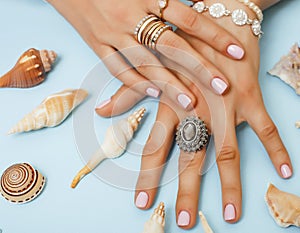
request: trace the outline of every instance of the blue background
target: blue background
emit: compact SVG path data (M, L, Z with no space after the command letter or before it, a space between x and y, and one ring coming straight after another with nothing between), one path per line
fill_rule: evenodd
M31 47L53 49L59 54L59 59L53 71L49 74L46 82L37 87L25 90L7 89L0 89L0 172L15 162L29 162L41 171L47 177L47 184L43 193L34 201L24 205L14 205L0 198L0 227L4 233L33 232L104 232L108 233L127 232L137 233L142 231L144 222L148 219L153 210L143 211L136 209L133 203L133 191L120 189L101 181L95 176L91 175L85 178L74 191L69 186L73 177L83 165L83 161L78 152L74 135L73 122L71 116L60 127L7 137L6 132L22 117L33 109L48 95L69 88L78 88L89 70L99 61L97 57L68 23L49 5L37 0L0 0L0 74L4 73L10 69L21 53ZM247 126L243 125L238 128L238 137L241 154L241 165L243 189L243 216L237 224L228 224L223 221L219 177L216 166L212 167L204 177L202 185L200 206L215 232L271 232L276 233L287 232L291 233L300 231L293 227L286 229L278 227L268 213L264 198L268 182L272 182L280 188L299 195L300 163L300 149L299 145L300 131L294 127L295 120L300 120L300 99L291 88L266 73L293 44L299 40L300 0L287 0L265 12L264 36L261 42L261 62L260 81L267 109L277 125L294 164L294 176L289 180L285 181L278 177L263 147L251 129ZM176 227L174 207L177 189L176 179L161 187L155 206L162 200L167 204L166 232L186 232ZM142 143L147 137L155 116L156 104L152 101L146 103L150 113L145 121L145 128L138 133L136 139ZM94 117L95 128L99 141L103 136L106 126L111 120ZM126 159L126 155L119 160L120 164L138 170L140 157ZM115 81L99 99L108 97L120 82ZM189 232L204 232L198 221L195 228ZM100 64L100 69L107 75L105 68ZM88 124L83 119L83 125ZM174 150L175 157L178 151Z

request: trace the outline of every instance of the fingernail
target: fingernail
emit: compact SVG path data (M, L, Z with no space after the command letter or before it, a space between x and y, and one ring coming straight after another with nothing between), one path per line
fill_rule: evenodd
M224 211L224 217L225 221L227 221L234 220L236 217L235 209L234 205L230 204L227 204Z
M191 101L191 100L187 95L183 94L179 94L177 98L178 101L183 107L185 109L190 105Z
M181 211L179 214L178 219L178 223L177 221L178 226L188 226L190 223L190 214L186 211Z
M217 93L221 95L224 93L228 86L227 85L222 79L218 78L214 78L211 83L212 86Z
M154 88L150 87L148 88L147 88L146 92L148 95L153 97L156 98L159 96L160 92L160 91Z
M228 45L227 52L227 53L233 57L233 58L238 59L242 59L244 55L244 50L240 47L236 45L230 45L229 47Z
M106 100L105 100L99 104L96 108L96 109L100 109L107 105L107 104L111 102L111 98L110 98Z
M139 208L145 208L148 202L148 194L145 192L140 192L137 197L136 200L135 205Z
M282 175L284 178L288 178L292 176L292 173L290 168L287 164L283 164L281 167L281 171Z

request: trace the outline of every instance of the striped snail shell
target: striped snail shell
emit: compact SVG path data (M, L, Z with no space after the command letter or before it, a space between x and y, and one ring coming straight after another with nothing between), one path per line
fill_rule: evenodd
M1 180L0 191L2 196L7 200L14 203L25 203L30 201L37 197L41 192L45 184L45 180L44 176L35 169L28 163L23 163L19 164L15 164L6 169L2 175Z

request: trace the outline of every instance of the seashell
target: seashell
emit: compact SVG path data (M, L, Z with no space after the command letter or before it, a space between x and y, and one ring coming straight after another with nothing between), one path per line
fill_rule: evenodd
M19 133L24 132L40 129L46 127L54 127L62 123L73 110L80 104L85 100L88 94L85 90L81 89L68 89L61 92L51 95L44 100L38 107L28 114L13 127L8 133L9 134Z
M284 192L278 189L272 184L270 184L267 191L265 198L267 204L269 208L270 213L273 217L277 224L282 227L287 227L291 225L295 226L300 227L300 197L297 196L286 192Z
M50 71L53 63L55 62L57 56L54 51L42 50L41 51L31 48L22 54L18 61L12 69L0 78L0 87L15 88L29 88L37 85L41 83L45 80L45 73Z
M274 76L276 76L289 85L294 88L297 94L300 95L300 49L297 43L291 48L291 49L288 55L282 57L280 60L268 73Z
M295 127L299 129L300 127L300 121L298 121L295 123Z
M202 211L199 211L199 215L203 228L204 232L207 233L213 233L213 232L206 219Z
M144 115L146 110L145 108L141 108L132 114L126 119L121 120L115 124L110 126L107 130L103 144L101 145L99 149L91 158L88 162L87 165L82 168L75 177L72 182L71 187L75 188L81 179L99 165L103 160L108 158L111 159L117 158L123 154L129 141L132 139L134 133L137 129Z
M31 201L39 195L43 189L45 183L45 179L43 175L35 169L28 163L22 163L20 164L15 164L6 169L2 175L1 179L1 183L0 190L2 196L7 200L14 203L25 203Z
M154 212L149 220L145 223L144 227L144 231L141 233L164 233L165 219L165 207L163 202L161 202L158 207L154 210Z

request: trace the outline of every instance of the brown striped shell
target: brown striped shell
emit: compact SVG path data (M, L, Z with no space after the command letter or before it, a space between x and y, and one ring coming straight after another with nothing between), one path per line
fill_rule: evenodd
M2 196L7 200L14 203L25 203L30 201L37 197L41 192L45 184L45 180L44 176L35 169L28 163L23 163L19 164L15 164L6 169L2 175L1 180L0 191Z
M13 68L8 72L0 78L0 87L15 88L29 88L37 85L41 83L45 80L45 73L50 71L53 63L55 62L57 56L55 52L46 50L41 50L41 51L31 48L22 54L17 62Z

